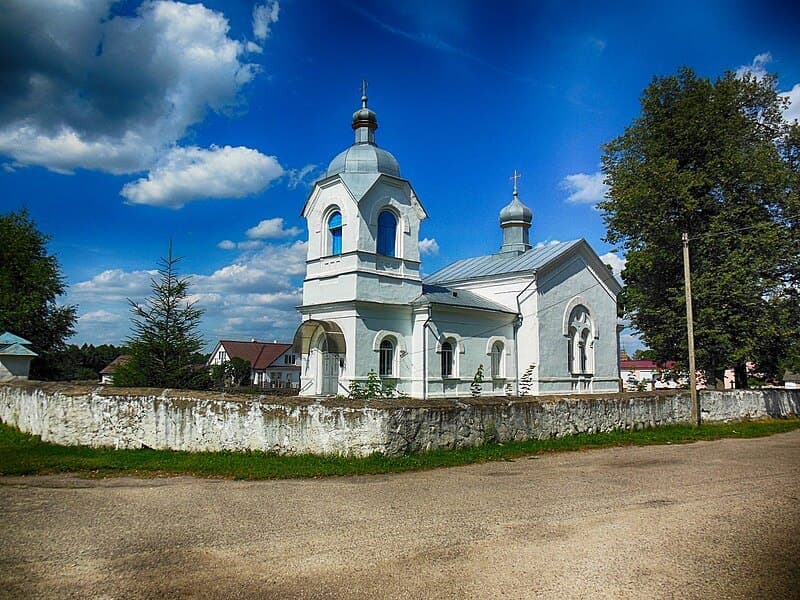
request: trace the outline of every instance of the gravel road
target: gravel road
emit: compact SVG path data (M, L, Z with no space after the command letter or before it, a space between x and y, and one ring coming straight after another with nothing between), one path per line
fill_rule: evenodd
M71 476L0 477L0 596L34 598L593 598L800 598L800 430L767 438L566 453L418 473L289 481L243 482L189 478L87 480Z

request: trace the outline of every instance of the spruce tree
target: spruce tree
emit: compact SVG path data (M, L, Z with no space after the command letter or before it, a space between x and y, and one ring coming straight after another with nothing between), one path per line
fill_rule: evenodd
M167 258L160 258L157 278L151 279L152 295L140 304L128 298L133 316L131 328L132 332L125 344L130 348L130 360L115 371L114 384L120 386L134 386L180 388L202 387L206 383L204 373L196 373L193 368L194 355L203 347L204 342L198 331L203 311L188 299L190 277L179 277L176 266L182 258L173 258L171 242Z

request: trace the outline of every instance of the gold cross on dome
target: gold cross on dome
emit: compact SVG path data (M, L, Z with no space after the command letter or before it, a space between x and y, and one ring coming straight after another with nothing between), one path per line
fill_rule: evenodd
M514 181L513 182L513 194L517 196L518 190L518 185L517 180L522 177L522 174L517 172L515 168L514 173L515 174L509 178Z

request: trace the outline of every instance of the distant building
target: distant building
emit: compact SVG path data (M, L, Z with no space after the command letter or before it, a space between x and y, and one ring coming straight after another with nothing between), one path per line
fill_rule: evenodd
M794 373L790 371L786 371L783 378L784 380L784 387L787 389L800 389L800 373Z
M252 340L248 342L244 341L220 340L207 361L207 366L219 365L234 358L240 358L249 362L251 366L251 379L252 385L266 389L285 388L298 388L300 380L300 367L296 364L298 360L292 349L292 344L273 342L269 343Z
M31 361L38 355L25 346L31 345L32 343L20 337L5 331L0 337L0 381L23 380L27 380Z
M663 380L665 371L672 371L675 365L675 361L668 361L661 366L654 361L641 359L624 359L620 361L620 374L625 389L629 391L637 390L641 385L647 390L651 390L661 386L657 384ZM662 387L670 387L668 384Z
M120 355L100 371L101 380L100 381L101 384L113 384L113 377L117 367L126 363L130 360L130 355Z

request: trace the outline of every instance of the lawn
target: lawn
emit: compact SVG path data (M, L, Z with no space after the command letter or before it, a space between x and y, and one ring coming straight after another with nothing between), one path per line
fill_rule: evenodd
M26 434L0 423L0 475L22 475L73 472L86 476L154 476L187 475L241 479L305 478L310 477L388 473L456 466L495 460L506 460L547 452L572 451L630 445L677 444L725 438L751 438L785 432L800 428L800 418L721 424L706 424L696 427L680 425L634 431L624 431L519 442L491 443L479 447L435 451L396 457L389 457L377 454L364 458L326 457L310 455L282 456L261 452L207 452L197 453L146 449L132 450L99 449L80 446L60 446L40 441L39 437Z

